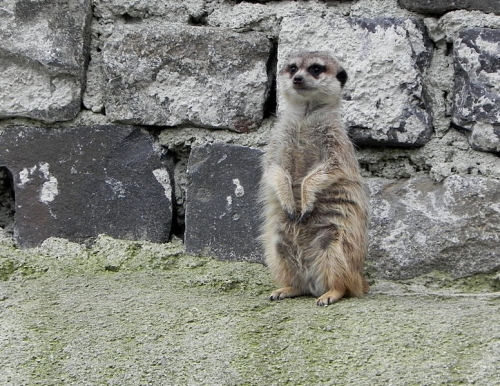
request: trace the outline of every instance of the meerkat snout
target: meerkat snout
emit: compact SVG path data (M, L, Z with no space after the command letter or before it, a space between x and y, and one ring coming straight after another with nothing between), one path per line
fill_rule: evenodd
M296 85L301 85L303 82L304 78L302 76L298 75L297 75L293 77L293 84Z

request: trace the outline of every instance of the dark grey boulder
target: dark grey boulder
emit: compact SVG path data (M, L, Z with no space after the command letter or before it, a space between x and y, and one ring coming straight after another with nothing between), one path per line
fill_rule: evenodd
M460 31L454 45L455 78L454 99L452 118L453 124L470 132L470 142L473 148L484 151L500 152L500 86L499 82L500 76L500 30L477 28Z
M263 153L260 149L215 143L193 148L190 155L187 172L188 182L187 187L185 244L187 253L215 256L224 260L241 260L257 262L262 262L263 258L259 241L260 209L257 199L258 187L261 176L260 158Z
M168 240L172 216L170 179L161 162L161 151L154 144L150 135L137 128L113 126L98 126L48 130L37 128L10 127L0 135L0 166L9 170L13 177L15 196L14 235L20 247L37 246L50 237L62 237L72 241L89 243L101 233L124 239L164 242Z
M0 117L27 117L47 122L66 121L74 118L80 110L90 42L90 25L92 13L90 0L57 0L53 1L6 0L0 5Z

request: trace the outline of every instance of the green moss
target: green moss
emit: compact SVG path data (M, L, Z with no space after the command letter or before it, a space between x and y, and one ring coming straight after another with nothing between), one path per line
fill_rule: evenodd
M452 290L457 292L480 293L496 292L500 290L500 274L496 272L490 273L483 273L461 278L455 278L446 273L435 271L410 280L401 281L407 284L419 284L431 289L443 289Z
M62 240L51 239L40 248L29 250L10 249L1 259L5 280L2 284L2 339L0 384L35 384L45 385L89 384L288 385L378 385L461 384L465 382L486 385L496 381L497 376L500 300L491 295L443 296L410 293L414 286L459 292L488 290L488 280L497 280L493 274L455 280L444 274L434 273L395 286L407 290L383 296L375 283L373 292L361 299L345 299L330 307L317 308L314 298L308 297L272 302L267 297L274 287L267 268L259 264L225 262L183 254L182 244L162 245L115 240L102 236L93 248L88 249ZM119 267L111 272L109 266Z
M8 259L4 257L0 257L0 280L4 281L8 279L16 269L13 261Z

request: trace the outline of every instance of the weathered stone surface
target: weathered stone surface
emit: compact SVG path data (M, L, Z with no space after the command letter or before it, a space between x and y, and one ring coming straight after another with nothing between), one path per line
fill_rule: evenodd
M32 246L40 244L49 237L60 237L79 242L89 242L102 233L119 238L160 242L166 241L169 235L171 219L171 188L168 173L160 162L161 152L154 144L150 135L132 127L98 126L49 131L37 128L9 128L0 135L0 165L8 169L13 175L15 195L15 215L14 234L20 246Z
M309 15L284 18L280 35L278 66L284 61L291 52L298 50L330 50L344 65L349 77L344 92L343 117L351 136L360 145L384 145L410 147L421 146L429 140L433 130L422 78L422 72L429 63L432 50L423 25L419 22L411 19L395 18L376 18L372 19L335 17L330 19Z
M500 152L500 30L477 28L472 28L460 32L454 46L455 74L455 90L452 122L456 125L472 132L470 138L470 143L476 150Z
M445 42L453 44L461 31L473 28L481 28L500 29L500 16L493 14L485 14L477 11L473 12L458 10L460 11L449 12L442 16L438 19L434 18L425 18L424 22L431 38L439 47L440 42ZM445 55L453 58L449 51L449 45L448 47L448 51L445 51Z
M450 273L456 278L500 269L500 181L483 177L469 177L451 176L439 184L426 177L422 177L406 180L368 179L372 194L372 213L369 260L372 273L378 278L401 279L415 277L436 270Z
M106 79L105 104L106 114L116 121L152 125L173 125L189 124L242 131L252 130L258 126L263 118L264 106L268 92L267 62L271 51L271 43L264 35L254 32L239 34L229 30L195 27L172 23L154 23L117 25L111 37L106 41L103 52L103 60Z
M436 14L442 14L449 11L458 10L470 10L468 11L476 10L488 13L493 13L500 14L500 2L497 0L398 0L401 6L411 11L423 13Z
M181 1L175 0L94 0L94 12L97 17L104 18L112 18L116 16L123 16L143 19L151 17L161 17L170 21L177 22L181 22L198 21L205 13L204 0L185 0Z
M82 97L82 101L85 108L95 113L101 113L104 109L104 105L103 90L105 82L104 75L102 69L102 58L100 54L92 50L91 61L89 62L86 77L86 81L85 90Z
M258 241L260 220L260 208L257 202L257 192L261 175L260 162L261 150L247 147L215 143L193 148L189 159L188 168L185 245L188 253L211 255L226 260L242 260L259 262L263 261L260 245Z
M90 38L91 0L50 1L3 0L0 11L0 117L27 117L49 122L69 120L76 116L81 107L81 97Z

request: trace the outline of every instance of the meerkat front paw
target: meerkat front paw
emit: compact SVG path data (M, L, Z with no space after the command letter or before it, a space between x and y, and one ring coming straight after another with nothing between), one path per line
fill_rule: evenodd
M308 209L310 210L303 211L299 217L297 221L303 223L307 221L310 217L313 212L313 209Z
M295 222L298 218L299 217L296 212L296 207L293 198L293 194L289 197L282 197L285 195L280 195L282 196L278 196L282 209L285 213L290 221Z
M304 222L308 219L309 219L315 208L315 200L308 199L310 200L306 200L304 195L302 198L301 208L301 212L299 220L300 222Z
M287 217L288 218L290 222L295 222L299 219L299 215L295 213L295 211L294 210L290 211L286 209L283 207L284 212L286 213Z
M281 300L302 295L301 291L293 287L289 286L290 287L284 287L274 291L269 297L269 300Z

